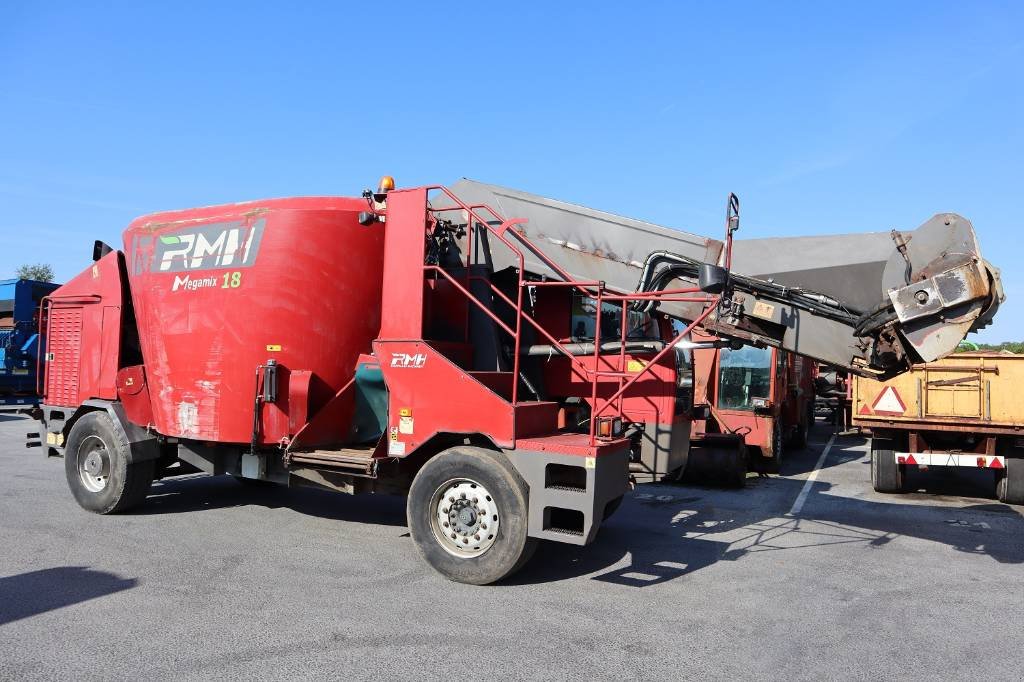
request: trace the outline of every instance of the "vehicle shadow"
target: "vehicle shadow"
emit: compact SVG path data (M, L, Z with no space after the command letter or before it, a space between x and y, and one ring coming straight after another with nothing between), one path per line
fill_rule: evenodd
M602 529L596 542L586 548L545 542L538 550L535 559L505 584L533 584L590 576L594 580L636 587L657 585L709 567L720 561L737 561L760 552L787 552L839 544L860 544L866 552L879 549L899 537L910 537L942 543L964 553L986 555L1001 563L1024 564L1024 546L1010 537L993 533L985 521L956 519L967 511L972 518L979 512L1024 520L1019 511L1005 504L979 504L956 508L844 499L842 505L813 505L816 511L792 517L785 514L752 514L747 510L723 508L715 504L666 504L662 510L632 498ZM809 497L826 494L832 486L814 482ZM796 497L803 481L783 484Z
M0 625L136 587L138 581L133 578L122 578L114 574L79 566L65 566L39 570L0 578Z
M1002 563L1024 563L1024 546L1010 534L992 531L981 517L1000 523L1024 521L1019 510L1007 505L966 500L958 496L952 505L927 504L937 494L948 493L958 481L917 476L916 488L927 490L929 495L907 495L915 504L901 503L899 495L880 500L832 496L830 482L813 481L802 510L794 516L787 514L804 487L804 479L787 477L812 470L822 448L821 442L784 462L784 477L749 477L745 490L725 490L709 485L675 484L647 484L628 496L619 511L603 526L596 542L585 547L543 542L533 561L503 584L512 585L553 582L588 576L594 580L636 587L657 585L709 567L720 561L737 561L760 552L802 550L836 544L855 544L873 552L902 536L942 543L964 553L987 555ZM252 505L270 508L286 508L311 516L348 522L406 526L404 497L377 495L350 496L316 489L242 485L230 477L198 474L166 479L155 483L148 499L135 514L174 514ZM830 465L868 459L860 440L837 439L826 462ZM979 493L984 487L979 479L969 492ZM862 486L870 490L866 463ZM971 517L966 521L949 521L960 516Z
M19 414L15 414L0 412L0 422L8 421L12 421L23 420L28 421L28 417Z
M253 505L271 509L286 508L311 516L333 520L396 526L406 526L405 498L391 495L371 495L355 496L307 487L293 489L283 485L245 485L228 476L212 476L204 474L191 474L183 476L164 479L154 483L144 504L132 511L136 515L175 514Z
M929 479L930 472L917 472L913 488L927 490L927 495L887 496L885 501L835 496L829 482L813 481L802 509L791 517L790 508L805 486L805 480L776 477L748 479L747 489L730 491L704 486L655 484L640 486L602 528L596 542L586 548L545 542L525 569L505 582L510 585L551 582L588 576L594 580L635 587L654 586L706 568L720 561L738 561L761 552L789 552L833 545L859 545L866 551L877 551L902 536L944 544L963 553L988 556L1003 564L1024 564L1024 545L1017 539L1024 530L1024 516L1019 508L994 502L986 503L960 497L968 494L992 495L991 481L982 472L966 471L967 477L945 476ZM858 440L837 440L828 460L832 464L868 459ZM797 460L785 473L803 472L807 462ZM936 505L927 503L955 490L955 497L939 498L955 504ZM865 466L863 485L870 490L869 474ZM817 450L804 457L817 461Z

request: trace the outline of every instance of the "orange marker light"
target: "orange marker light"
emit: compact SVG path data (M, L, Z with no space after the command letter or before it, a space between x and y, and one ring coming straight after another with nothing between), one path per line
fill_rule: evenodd
M386 175L381 177L378 188L378 193L382 194L390 191L395 188L395 182L393 176Z

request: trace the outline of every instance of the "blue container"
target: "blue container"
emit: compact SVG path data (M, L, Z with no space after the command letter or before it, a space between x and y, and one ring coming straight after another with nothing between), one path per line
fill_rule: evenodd
M36 372L38 357L42 351L38 334L38 318L41 299L60 286L52 283L21 279L0 280L0 406L24 407L36 404Z

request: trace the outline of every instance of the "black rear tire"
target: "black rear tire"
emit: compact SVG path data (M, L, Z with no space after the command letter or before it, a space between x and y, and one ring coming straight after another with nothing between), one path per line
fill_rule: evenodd
M783 458L785 448L781 422L779 419L774 419L772 425L772 434L771 451L766 458L763 453L759 459L759 465L758 470L763 470L768 473L778 474L781 469Z
M1005 468L998 476L996 482L996 494L999 501L1008 504L1024 504L1024 459L1006 457L1005 462Z
M154 478L155 460L132 462L130 446L125 435L105 411L92 411L83 416L71 427L64 453L66 477L71 491L79 505L86 510L101 514L123 512L141 503L145 498Z
M897 463L894 454L894 442L890 439L873 437L871 441L871 480L873 488L876 492L887 493L901 493L905 491L905 466Z
M407 504L407 516L412 538L423 557L434 569L452 581L477 585L489 584L510 576L527 562L536 548L537 539L528 537L528 486L503 453L467 446L456 446L433 457L418 472L410 488ZM458 482L479 486L488 493L488 502L500 517L494 537L489 540L487 530L481 533L482 544L492 541L481 553L472 554L474 541L470 535L465 555L456 546L462 537L448 541L447 534L453 527L442 529L437 519L439 502L444 503L444 491ZM479 520L485 518L470 511L463 523L468 527L479 528Z
M748 455L746 445L742 438L738 440L731 458L731 464L724 473L725 477L725 484L731 488L741 488L745 487L748 469Z

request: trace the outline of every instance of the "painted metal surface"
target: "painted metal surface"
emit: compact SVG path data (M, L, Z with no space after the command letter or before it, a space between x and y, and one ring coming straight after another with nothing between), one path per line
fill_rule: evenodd
M768 348L768 385L761 391L763 395L752 396L766 399L770 403L766 409L733 409L721 402L722 348L697 348L692 351L694 370L694 404L709 404L713 409L708 420L695 421L693 425L693 437L698 440L708 434L729 432L741 434L747 446L759 448L765 456L771 456L775 429L781 429L784 438L801 425L806 425L808 417L808 404L814 401L815 364L813 360L778 349ZM706 341L714 339L705 335L694 335L694 341Z
M1000 469L1005 469L1006 457L1001 455L990 456L971 454L960 454L945 452L919 452L915 453L895 451L892 454L898 464L916 465L923 467L952 467Z
M861 427L925 431L934 430L952 433L1024 435L1024 402L1020 398L1020 387L1024 385L1024 355L1001 353L972 352L955 354L938 361L915 366L910 372L883 382L856 376L853 386L853 423Z
M116 376L122 347L123 281L123 255L112 251L51 294L45 305L46 330L44 339L47 349L43 402L48 405L74 407L90 399L116 399Z
M295 432L288 416L292 409L315 412L352 378L359 354L368 351L379 327L383 232L358 225L358 212L367 208L363 199L312 197L270 200L154 214L132 221L124 236L130 286L156 430L165 435L211 441L275 443ZM254 437L253 414L258 381L254 368L274 358L280 368L278 402L262 404ZM293 391L289 380L292 372L312 372L312 381L300 381L307 391Z

